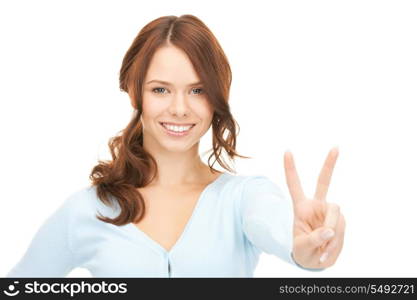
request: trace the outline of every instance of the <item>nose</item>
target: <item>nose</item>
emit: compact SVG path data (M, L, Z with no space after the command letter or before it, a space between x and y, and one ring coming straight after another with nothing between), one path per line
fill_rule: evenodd
M174 115L181 116L189 114L189 106L187 97L188 96L181 92L177 92L179 93L174 93L169 106L169 110L170 114Z

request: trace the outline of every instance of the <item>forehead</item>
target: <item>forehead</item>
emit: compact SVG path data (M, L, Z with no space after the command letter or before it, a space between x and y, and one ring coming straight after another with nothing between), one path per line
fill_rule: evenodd
M199 77L186 53L180 49L174 46L165 46L158 49L154 54L152 58L145 78L145 82L152 80L160 80L170 82L176 85L187 85L190 83L199 81Z

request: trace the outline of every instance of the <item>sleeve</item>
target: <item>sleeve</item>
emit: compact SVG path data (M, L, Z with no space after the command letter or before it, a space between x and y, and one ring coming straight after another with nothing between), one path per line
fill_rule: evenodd
M44 222L40 227L32 239L25 253L18 263L7 273L6 277L64 277L75 267L74 262L74 255L70 248L70 238L72 199L70 195Z
M293 241L293 232L294 214L292 201L283 192L280 187L265 176L249 176L243 183L240 207L242 226L244 234L251 244L265 253L271 254L299 268L310 271L320 271L325 269L311 269L302 267L295 262L292 255Z

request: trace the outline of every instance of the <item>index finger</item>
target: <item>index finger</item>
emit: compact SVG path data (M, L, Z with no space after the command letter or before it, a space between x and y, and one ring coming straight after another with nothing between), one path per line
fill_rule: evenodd
M304 193L301 186L299 177L298 176L295 166L292 154L291 152L287 150L284 155L284 164L286 179L289 190L289 191L294 202L296 202L304 199L305 197Z

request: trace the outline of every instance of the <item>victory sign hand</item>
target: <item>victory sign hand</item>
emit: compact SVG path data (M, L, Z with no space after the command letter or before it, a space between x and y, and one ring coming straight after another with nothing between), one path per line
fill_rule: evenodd
M305 196L297 173L291 152L286 151L284 155L284 162L286 181L293 201L294 213L294 226L293 247L292 251L294 260L303 267L308 268L325 268L334 264L338 257L342 249L343 245L345 228L345 219L338 205L327 201L326 196L329 186L332 173L339 153L337 148L333 148L329 153L319 176L314 197L311 199Z

